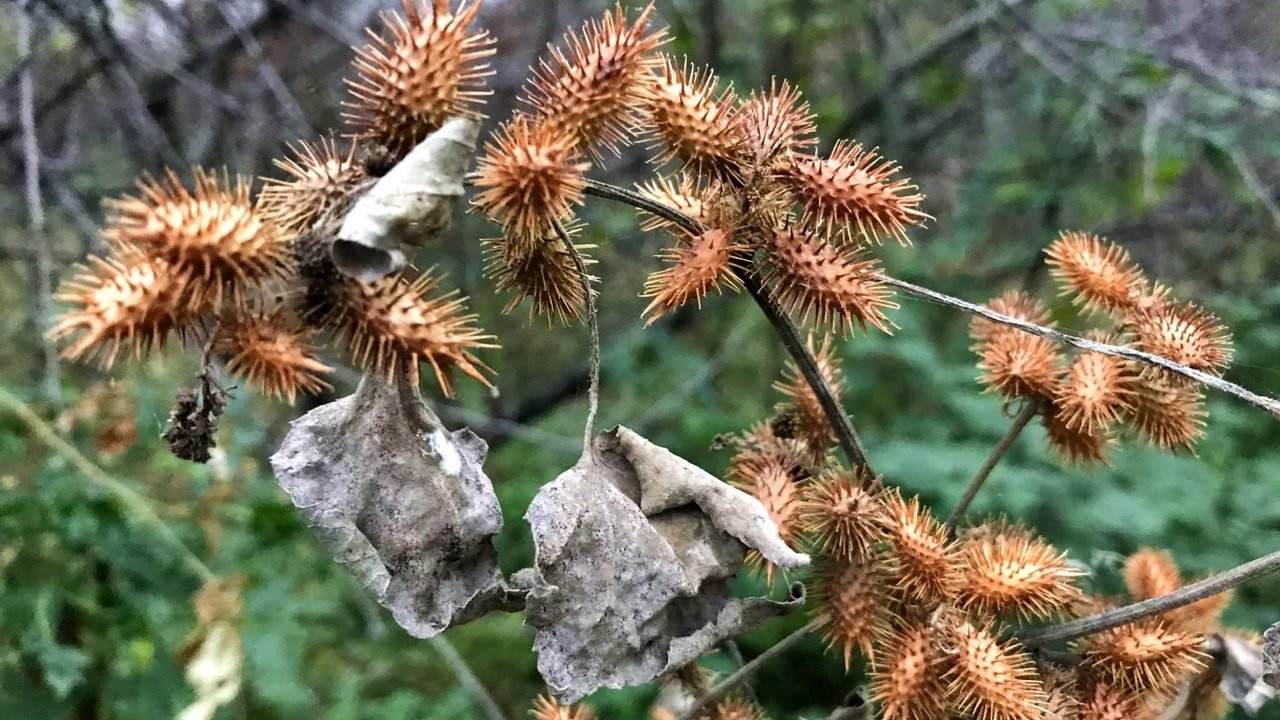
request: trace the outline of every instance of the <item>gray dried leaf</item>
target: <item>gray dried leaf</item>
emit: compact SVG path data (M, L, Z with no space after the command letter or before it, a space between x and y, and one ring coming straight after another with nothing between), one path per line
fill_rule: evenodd
M402 269L406 261L401 244L423 245L448 229L454 201L464 194L464 175L474 153L479 130L479 120L466 117L454 117L428 136L357 201L345 218L332 249L334 264L347 276L363 281L372 281Z
M1221 650L1214 648L1220 676L1219 689L1232 704L1242 706L1250 715L1256 714L1261 707L1276 697L1276 689L1263 682L1264 664L1262 648L1244 639L1224 634L1210 636L1210 644L1220 644Z
M589 454L541 490L525 514L534 535L537 559L526 600L527 619L537 630L538 669L558 701L570 703L601 687L620 687L643 683L692 661L727 638L804 602L800 594L784 603L758 598L743 600L732 597L728 580L740 569L748 546L769 554L792 568L808 560L786 548L765 515L766 526L729 517L735 511L751 517L764 512L752 498L713 491L705 482L720 482L679 458L621 427L596 438L594 455Z
M332 557L351 571L392 614L397 623L415 637L431 637L452 624L465 622L506 603L506 593L492 540L503 524L493 486L481 468L488 446L468 429L449 432L418 395L416 369L411 380L402 374L394 384L379 373L366 374L355 394L321 407L296 420L271 462L279 482Z
M1264 631L1264 643L1263 647L1264 659L1264 672L1263 679L1273 688L1280 689L1280 621Z

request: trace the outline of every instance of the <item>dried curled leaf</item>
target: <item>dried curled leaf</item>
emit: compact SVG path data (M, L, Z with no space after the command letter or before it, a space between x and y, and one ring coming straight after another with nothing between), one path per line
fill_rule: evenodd
M627 429L620 428L597 437L594 450L540 491L526 513L537 548L536 569L522 579L531 586L525 603L529 621L537 630L538 668L558 701L569 703L599 688L640 684L689 663L716 644L766 618L796 606L797 599L783 604L760 598L740 600L731 596L728 581L741 567L748 547L783 568L805 565L809 557L787 549L763 509L753 499Z
M335 561L349 569L407 632L416 637L431 637L453 624L467 621L501 605L505 592L492 539L500 531L503 517L491 484L481 468L488 446L468 429L449 432L418 395L417 374L400 371L394 384L381 372L367 373L355 394L322 406L295 421L283 443L271 459L277 479Z

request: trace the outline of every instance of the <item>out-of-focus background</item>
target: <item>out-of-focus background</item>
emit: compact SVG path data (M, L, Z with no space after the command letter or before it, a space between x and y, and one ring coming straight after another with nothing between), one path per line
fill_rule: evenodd
M998 2L845 0L657 0L658 15L672 28L671 50L714 65L743 92L782 76L799 84L818 114L825 148L840 137L879 146L917 181L936 220L908 250L883 251L890 273L978 302L1017 286L1039 292L1065 320L1073 316L1049 286L1040 251L1062 227L1100 232L1128 248L1153 276L1219 314L1234 331L1238 358L1228 378L1268 394L1280 394L1280 4L1267 0L1005 0ZM264 176L289 142L339 130L351 45L393 0L10 0L0 13L0 386L28 402L106 473L135 489L217 574L244 576L242 632L246 661L242 694L218 717L322 720L480 717L436 646L406 637L322 551L271 477L266 461L291 419L317 399L293 408L239 391L229 409L213 462L203 467L173 459L159 437L175 388L193 375L193 359L174 351L105 373L49 360L49 287L97 247L103 200L129 192L139 173L201 165ZM177 657L198 624L191 600L200 584L137 510L90 484L67 452L53 453L8 412L0 413L0 718L170 718L193 699ZM1115 592L1119 558L1144 544L1170 548L1189 576L1229 567L1280 545L1280 424L1254 408L1211 395L1209 433L1192 458L1124 444L1102 470L1066 469L1051 456L1038 426L1022 436L974 507L1025 521L1096 570L1098 587ZM776 399L769 386L785 357L749 299L726 295L643 330L639 292L663 239L640 232L630 210L591 202L585 240L599 245L604 344L602 427L622 422L717 473L728 459L713 440L766 416ZM496 230L467 215L446 243L420 251L417 264L443 268L505 348L484 357L499 373L496 397L462 379L459 399L441 405L448 423L470 425L490 442L488 469L507 515L500 548L507 571L529 565L533 552L521 515L538 487L576 460L585 410L586 332L500 314L505 302L484 278L480 240ZM997 399L980 393L962 315L903 297L894 337L861 334L842 342L850 408L878 471L946 511L1008 424ZM566 28L605 8L596 0L486 0L480 20L499 40L489 122L509 116L532 57ZM541 686L521 617L496 614L446 634L509 717L520 717ZM753 685L776 717L821 716L863 681L811 639L764 669ZM1280 618L1280 579L1243 588L1226 616L1230 624L1258 630ZM643 718L657 689L600 692L589 701L607 718ZM594 174L625 185L647 174L644 152L635 150ZM749 657L806 620L795 615L740 639ZM28 183L31 160L38 159L39 184ZM763 591L762 580L743 579L743 590Z

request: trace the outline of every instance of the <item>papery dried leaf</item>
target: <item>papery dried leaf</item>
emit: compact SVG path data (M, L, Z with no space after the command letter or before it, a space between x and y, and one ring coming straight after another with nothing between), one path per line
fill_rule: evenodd
M432 637L453 624L463 623L501 605L506 592L492 541L502 527L502 514L491 484L481 468L488 446L468 429L448 431L418 395L416 369L407 375L401 368L394 383L382 372L367 373L355 394L317 408L296 421L271 460L278 481L335 561L349 569L411 636Z

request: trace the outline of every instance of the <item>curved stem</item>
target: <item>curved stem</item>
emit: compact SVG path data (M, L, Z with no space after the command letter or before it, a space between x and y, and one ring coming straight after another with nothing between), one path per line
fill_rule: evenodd
M1040 410L1041 402L1035 398L1027 399L1020 411L1015 417L1011 426L993 449L981 468L970 482L959 502L945 522L947 528L952 531L963 518L969 507L993 470L1016 440L1022 431Z
M598 314L590 277L587 270L585 261L566 230L560 222L553 221L554 230L565 245L575 264L585 295L590 336L590 355L588 401L588 412L584 428L584 452L594 457L594 422L598 411L599 399L600 353L600 342Z
M1059 641L1067 641L1127 624L1172 610L1221 593L1256 578L1280 570L1280 551L1276 551L1218 574L1188 585L1170 593L1091 616L1047 627L1023 631L1017 636L1026 646L1036 646Z
M735 273L753 299L772 324L780 339L818 400L844 454L851 464L871 470L869 461L854 425L820 371L816 360L790 318L772 300L761 285L757 276L745 269L735 269ZM670 207L623 188L588 179L584 190L587 194L623 203L668 220L688 232L698 234L705 230L697 221Z
M819 622L814 620L799 628L739 668L700 697L680 716L679 720L692 720L700 715L707 706L717 702L736 687L750 678L768 661L802 641L805 637L818 628Z

